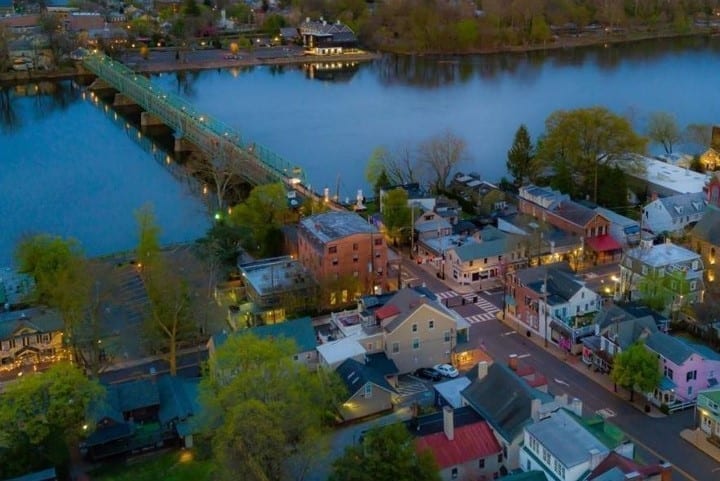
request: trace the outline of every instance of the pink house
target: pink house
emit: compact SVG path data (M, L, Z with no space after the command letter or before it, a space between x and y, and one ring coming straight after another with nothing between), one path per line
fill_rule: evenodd
M652 394L651 400L658 405L664 404L669 405L695 400L699 391L717 386L720 373L720 354L705 346L685 341L662 332L655 332L647 337L645 347L658 354L659 367L663 375L660 384Z

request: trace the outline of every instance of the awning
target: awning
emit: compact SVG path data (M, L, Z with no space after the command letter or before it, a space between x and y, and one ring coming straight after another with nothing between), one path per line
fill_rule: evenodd
M585 240L587 244L594 252L605 252L618 250L622 250L622 246L609 234L599 236L595 237L591 237Z
M661 391L670 391L674 390L678 387L677 386L673 381L668 378L664 376L663 376L659 384L658 389Z

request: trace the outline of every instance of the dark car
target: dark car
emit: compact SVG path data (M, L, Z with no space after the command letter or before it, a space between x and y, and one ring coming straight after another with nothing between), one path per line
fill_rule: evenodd
M443 375L433 368L420 368L415 371L414 375L417 377L434 381L438 381L442 379Z

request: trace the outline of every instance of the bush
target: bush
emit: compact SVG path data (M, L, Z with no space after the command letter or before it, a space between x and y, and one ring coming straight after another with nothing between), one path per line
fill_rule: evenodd
M662 403L660 407L660 411L664 414L669 414L669 407L666 403Z

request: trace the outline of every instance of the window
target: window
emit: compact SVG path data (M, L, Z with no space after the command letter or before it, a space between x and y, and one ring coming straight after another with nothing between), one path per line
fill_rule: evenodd
M697 289L697 280L696 282L695 280L690 282L690 291L691 289L693 291Z
M418 327L417 323L413 323L411 329L413 333L417 332L418 331Z
M647 275L648 271L648 270L647 266L642 266L641 272L642 270L642 275Z
M299 359L299 357L296 353L293 357L293 360L298 361Z
M549 451L543 448L542 459L543 457L543 462L548 466L552 465L551 464L551 455Z
M336 254L337 252L337 246L329 246L328 249L328 253L331 254Z
M696 380L697 378L697 372L698 371L694 370L686 373L686 382L688 382L692 380Z
M456 479L458 476L458 469L455 467L453 467L451 471L451 475L452 479Z
M502 463L503 459L503 455L504 454L500 453L497 458L498 463Z
M419 338L413 338L412 343L412 349L415 350L419 349L420 347L420 342Z
M484 258L483 262L486 266L487 262L487 258Z
M358 255L354 255L353 258L353 262L356 263L357 263L359 259Z
M372 396L372 384L368 383L364 385L364 397L367 398L371 398Z
M339 265L338 264L338 259L336 258L335 257L332 261L332 265L335 266Z
M330 303L331 305L335 305L337 303L336 294L335 292L331 292L330 295Z
M353 274L354 277L359 277L359 273L358 271L354 271Z
M374 245L377 246L381 246L383 241L382 240L381 238L378 238L374 240Z
M480 469L484 469L485 467L485 459L479 459L478 466Z
M692 262L692 268L693 270L697 270L699 265L697 260L696 260Z
M344 303L348 302L348 292L346 289L342 291L342 302Z
M664 374L668 379L673 380L673 374L674 374L672 369L666 366L664 368Z
M358 251L359 249L359 244L357 243L353 243L352 247L353 251Z
M393 342L392 345L392 353L398 353L399 351L399 343L397 342Z
M444 331L443 335L444 337L444 341L445 343L449 343L451 339L450 331Z
M434 330L434 320L430 320L428 323L428 328L432 330L433 328Z

